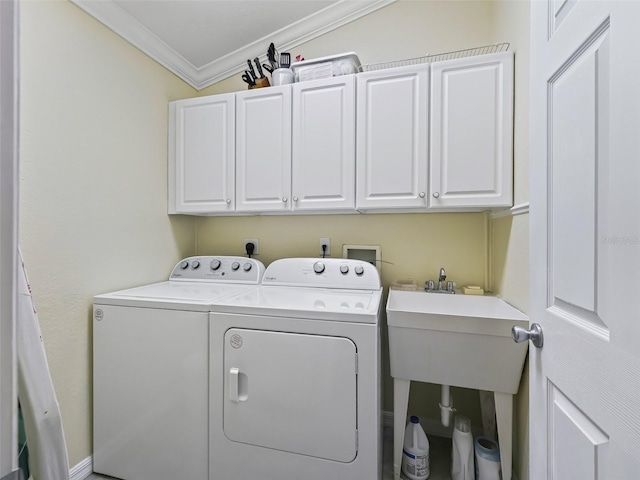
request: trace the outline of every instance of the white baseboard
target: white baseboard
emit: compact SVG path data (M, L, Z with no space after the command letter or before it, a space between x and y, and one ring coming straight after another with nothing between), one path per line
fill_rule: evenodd
M93 472L93 465L92 456L89 456L70 469L69 476L69 480L84 480L90 476Z

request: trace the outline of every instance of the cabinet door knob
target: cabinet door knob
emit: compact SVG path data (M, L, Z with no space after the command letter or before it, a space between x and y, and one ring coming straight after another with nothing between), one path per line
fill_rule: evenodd
M298 200L299 200L297 196L294 196L293 199L294 202L298 202Z
M420 198L425 198L425 192L420 192L419 195Z
M230 199L226 199L226 203L229 205L231 202L231 200Z
M288 199L287 197L283 197L282 200L283 203L285 203L289 200Z
M434 192L433 195L434 198L439 198L439 196L440 196L438 192Z

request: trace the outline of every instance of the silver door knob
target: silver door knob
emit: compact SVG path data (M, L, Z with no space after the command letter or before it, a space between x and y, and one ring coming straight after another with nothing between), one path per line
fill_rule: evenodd
M521 343L531 339L532 344L537 348L541 348L543 345L543 335L542 328L538 323L533 323L530 330L517 326L513 326L511 332L512 339L517 343Z
M425 198L426 194L425 196L425 192L420 192L419 195L420 198Z
M282 200L283 203L285 203L289 200L288 199L287 197L283 197Z
M231 200L230 199L226 199L226 203L229 205L231 202Z
M434 192L433 195L434 198L439 198L440 195L439 192Z

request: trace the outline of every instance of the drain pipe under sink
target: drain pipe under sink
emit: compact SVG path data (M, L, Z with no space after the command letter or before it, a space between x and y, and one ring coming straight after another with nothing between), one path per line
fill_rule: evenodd
M449 427L452 414L455 410L453 407L453 400L451 396L450 389L450 385L441 385L441 401L439 404L441 411L441 421L443 426Z

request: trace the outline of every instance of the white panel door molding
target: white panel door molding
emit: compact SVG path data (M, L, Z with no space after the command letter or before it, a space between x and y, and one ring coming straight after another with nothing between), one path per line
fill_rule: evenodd
M274 212L286 212L291 211L291 85L286 85L249 90L236 93L236 211L251 213Z
M393 207L420 209L427 207L428 146L428 100L429 66L424 64L364 73L357 75L357 140L356 163L357 169L356 208L364 210Z
M355 74L327 79L293 84L292 183L293 211L316 211L320 210L343 211L355 211L355 130L356 126L355 109Z
M431 66L430 171L430 193L429 204L431 208L439 208L461 206L495 207L512 205L513 165L513 51L437 62Z
M18 14L19 6L16 0L0 1L0 210L0 478L11 475L17 467L17 432L16 315L18 227L18 138L19 120L18 97L18 41Z
M186 213L198 214L234 212L235 203L235 95L232 93L170 102L169 142L169 213Z
M640 479L640 417L636 411L640 394L640 353L636 344L640 335L640 197L638 182L640 178L640 97L636 91L640 82L640 65L628 57L629 46L640 44L637 21L640 16L640 2L550 2L534 1L531 5L530 192L530 249L531 321L541 324L544 336L543 348L530 347L530 479Z

